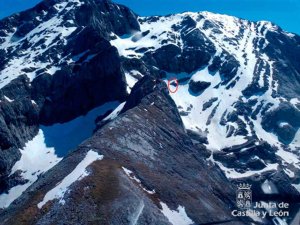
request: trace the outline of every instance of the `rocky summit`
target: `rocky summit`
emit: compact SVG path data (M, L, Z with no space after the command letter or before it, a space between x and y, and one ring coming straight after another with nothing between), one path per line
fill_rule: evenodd
M300 36L285 31L276 25L266 21L253 22L229 16L207 12L185 13L163 16L140 17L126 7L107 0L44 0L33 8L0 20L0 225L55 224L77 224L144 225L148 224L199 225L229 224L236 225L256 224L267 225L299 225L300 208ZM250 204L247 212L238 200L239 194L243 194L250 191ZM177 91L169 91L170 87Z

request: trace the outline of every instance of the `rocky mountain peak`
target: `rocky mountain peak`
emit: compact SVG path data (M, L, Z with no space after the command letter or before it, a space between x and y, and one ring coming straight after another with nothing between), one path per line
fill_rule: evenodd
M1 106L0 151L1 177L5 187L9 186L7 178L14 163L20 156L18 149L24 147L25 143L36 135L40 124L64 123L84 114L108 101L124 101L127 95L125 80L118 52L109 42L111 32L121 35L130 31L139 29L135 14L125 7L116 5L108 1L55 1L49 0L40 3L31 9L0 20L0 102ZM102 94L98 95L100 89Z
M233 218L230 211L236 208L234 186L240 182L252 183L254 201L288 201L295 210L289 218L276 217L276 221L290 221L298 209L300 162L299 149L300 91L299 36L284 31L279 27L267 21L252 22L234 17L207 12L193 13L189 12L165 16L140 17L126 7L104 0L46 0L31 9L0 20L0 202L3 209L0 213L0 220L8 224L62 224L76 221L82 225L98 219L107 224L171 224L174 217L187 224L249 224L258 218ZM257 221L262 224L272 224L274 220L268 218ZM176 93L169 92L170 87L176 87ZM76 147L65 142L77 142Z

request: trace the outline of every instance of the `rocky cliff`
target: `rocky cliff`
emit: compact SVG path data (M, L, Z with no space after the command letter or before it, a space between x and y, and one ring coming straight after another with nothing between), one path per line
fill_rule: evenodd
M147 17L140 17L127 8L107 0L45 0L33 8L0 20L0 209L0 220L4 224L252 224L290 224L299 210L300 194L299 128L300 114L299 86L300 80L300 37L284 31L274 24L265 21L251 22L233 17L206 12ZM235 197L236 185L241 182L252 184L253 202L289 202L290 217L258 218L249 216L243 217L233 217L231 213L236 207ZM178 89L177 93L169 93L166 83L171 79L178 79ZM79 146L69 144L82 142Z

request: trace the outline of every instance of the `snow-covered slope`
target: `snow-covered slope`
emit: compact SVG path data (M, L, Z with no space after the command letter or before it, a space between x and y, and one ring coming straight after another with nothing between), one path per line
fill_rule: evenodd
M73 60L69 57L62 57L62 53L56 47L56 58L59 59L59 63L55 62L51 57L47 58L43 58L45 53L49 52L49 49L54 49L53 47L61 44L66 45L68 36L77 29L73 20L64 21L64 17L68 12L81 5L81 2L77 0L68 1L74 4L68 4L68 2L60 2L54 5L53 7L57 14L53 17L47 20L44 19L47 17L48 12L42 11L41 15L37 15L33 20L39 24L39 25L26 34L24 37L20 37L17 33L17 28L14 27L9 30L5 31L5 36L1 38L0 50L4 51L3 53L8 55L15 54L15 56L9 59L4 69L0 71L0 88L8 84L12 80L24 73L32 80L39 74L36 72L42 70L51 75L53 75L56 71L60 69L59 64ZM65 26L67 22L68 26Z
M232 184L241 181L251 183L257 201L288 199L291 204L299 197L300 163L299 151L300 131L300 75L300 37L284 31L270 22L252 22L229 16L206 12L148 17L138 17L126 7L114 4L109 0L45 0L32 9L0 21L0 212L0 218L11 224L20 222L48 224L57 221L84 224L92 218L98 220L98 214L108 216L109 224L185 224L210 224L234 221L238 224L250 224L250 218L232 218L231 211L235 206L235 194ZM169 93L167 89L168 81L175 78L179 81L177 93ZM171 88L176 89L173 81Z
M118 102L110 102L92 110L85 115L63 124L55 124L51 126L41 126L37 135L33 139L28 142L24 148L20 150L22 157L14 165L8 179L16 178L20 180L20 184L17 184L11 188L5 193L0 194L0 208L6 208L24 192L32 184L37 181L40 176L53 167L72 150L73 150L82 142L91 136L96 127L95 121L98 116L102 116L114 109L119 105Z
M40 175L48 170L57 164L61 159L57 157L55 153L55 149L51 147L47 147L45 143L45 138L42 130L40 130L37 136L26 144L25 148L21 150L22 156L20 160L16 163L12 169L11 176L16 175L14 174L20 172L23 180L24 178L24 183L15 186L10 189L8 193L4 193L0 195L0 208L5 208L9 206L14 200L21 196L22 193L33 183L37 180Z
M274 35L279 41L289 43L284 47L289 48L288 44L293 43L298 46L295 50L295 55L299 55L299 37L293 34L285 32L275 25L267 21L252 22L225 15L203 12L199 13L186 13L161 17L139 17L141 31L125 36L113 35L112 45L117 47L121 55L132 60L140 60L166 71L165 82L172 78L177 78L179 82L178 92L170 94L177 105L186 128L207 137L206 147L219 157L213 157L209 158L219 164L229 178L247 177L256 173L275 170L283 167L287 175L293 178L298 177L300 167L299 152L299 120L300 116L299 105L300 101L299 94L296 90L299 86L299 67L294 67L292 73L281 68L290 64L288 55L274 47ZM256 168L250 168L246 165L251 163L258 160L260 165ZM272 148L277 154L271 153L266 157L265 152ZM288 82L282 78L290 74L294 74ZM294 120L283 114L291 112ZM289 92L284 92L286 87L292 86ZM288 133L285 138L281 133ZM200 55L193 52L200 51ZM276 112L281 115L275 117ZM294 75L297 79L293 80Z
M68 192L68 188L75 182L80 180L89 175L88 171L86 169L90 164L97 160L102 160L103 156L92 150L90 150L86 155L85 157L70 174L65 177L57 186L48 192L47 192L42 201L38 204L38 208L42 208L47 202L58 198L60 203L63 204L65 203L63 199L64 195L64 194Z

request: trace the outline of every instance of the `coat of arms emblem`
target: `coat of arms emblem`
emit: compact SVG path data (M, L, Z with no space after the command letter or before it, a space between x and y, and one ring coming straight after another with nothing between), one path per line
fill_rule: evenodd
M251 185L244 183L242 183L237 185L236 200L237 207L243 209L251 208L252 202L252 194Z

